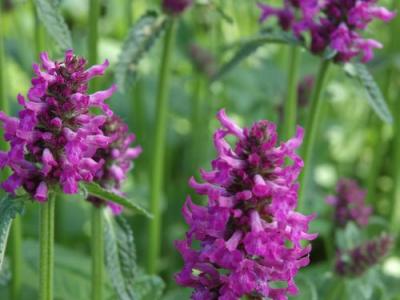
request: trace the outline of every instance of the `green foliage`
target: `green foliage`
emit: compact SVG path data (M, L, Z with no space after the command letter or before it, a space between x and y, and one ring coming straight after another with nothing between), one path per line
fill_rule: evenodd
M2 268L0 270L0 286L3 286L7 285L11 278L11 272L9 264L9 261L7 257L4 260Z
M363 87L364 87L367 94L367 98L368 102L371 107L383 122L392 123L393 118L386 103L382 92L373 77L370 73L365 65L360 63L346 65L348 73L358 79Z
M9 232L11 227L12 221L18 214L22 214L24 210L25 205L24 198L20 197L15 198L7 194L0 200L0 271L1 269L5 254Z
M131 209L135 212L139 214L145 215L146 217L151 218L152 216L148 211L139 204L134 202L133 200L127 199L121 196L106 190L97 184L93 182L88 183L81 183L81 189L84 189L83 194L88 194L99 198L106 201L110 201L122 205L127 208Z
M352 222L349 222L344 229L338 229L336 232L336 243L338 248L342 250L349 250L355 247L360 245L362 242L362 233L358 227Z
M49 34L55 41L62 50L72 49L72 41L71 34L66 23L64 19L57 9L57 4L53 1L49 2L48 0L35 0L38 15L41 21L44 25L46 29Z
M300 43L294 36L287 32L275 30L262 30L258 35L243 42L230 60L224 64L222 66L217 73L213 76L212 80L215 81L220 79L235 68L238 64L256 52L258 48L267 44L281 44L296 45L300 45Z
M144 14L130 30L123 44L116 69L116 80L121 91L125 91L133 82L136 77L139 63L145 54L150 50L166 27L167 22L167 18L163 16L159 16L156 12L151 11Z
M136 264L136 251L133 234L127 222L121 216L114 218L108 213L106 213L105 234L105 245L107 270L112 284L120 300L130 300L151 299L158 299L161 295L165 285L159 277L142 274L139 270Z

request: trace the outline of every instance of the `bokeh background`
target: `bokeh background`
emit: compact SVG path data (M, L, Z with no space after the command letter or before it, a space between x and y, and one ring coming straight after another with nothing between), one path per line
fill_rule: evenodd
M212 132L219 126L214 116L222 106L238 124L248 126L258 119L267 119L281 124L283 103L286 93L289 46L283 45L264 45L220 79L211 82L211 75L229 59L241 44L259 31L259 11L254 0L200 0L180 19L173 59L173 72L169 104L167 150L163 199L162 254L159 271L166 284L164 299L188 299L190 292L175 285L173 276L183 264L174 246L174 240L182 239L187 228L181 215L181 208L188 194L201 201L187 185L190 175L198 178L200 166L209 170L211 161L215 156L212 141ZM343 177L354 178L364 188L375 186L367 195L367 202L374 207L374 215L366 232L369 237L388 229L396 184L394 177L400 165L396 159L396 138L393 124L384 124L370 108L365 92L360 83L346 74L341 67L333 67L324 97L323 119L318 136L316 150L312 157L313 171L306 193L307 212L317 212L318 218L312 223L311 231L320 233L320 237L313 242L312 265L300 272L299 284L302 291L301 299L315 299L317 281L323 281L332 268L323 240L331 234L333 223L331 218L332 208L324 202L326 196L333 193L338 179ZM129 125L144 151L137 160L124 189L128 196L148 207L149 189L149 168L153 146L156 89L161 51L160 39L140 63L137 80L127 91L115 94L110 102L112 107ZM53 58L61 57L62 53L45 29L37 26L38 19L32 2L20 0L2 0L1 28L4 37L6 97L14 114L18 109L16 98L18 93L27 94L32 74L32 63L37 62L39 51L48 51ZM90 287L90 220L90 205L78 197L67 197L57 202L56 227L56 254L55 287L56 299L89 299ZM134 22L149 9L160 11L159 0L102 0L99 43L99 62L107 58L111 65L105 77L97 81L97 86L105 88L115 81L115 66L119 58L122 44ZM386 47L376 52L376 57L368 66L383 91L396 120L399 114L400 100L400 41L388 25L377 22L369 30L368 35L381 41ZM23 216L24 299L35 299L38 268L37 248L38 218L38 203L32 203ZM59 9L72 33L75 53L87 56L88 16L88 0L58 0ZM384 262L381 277L390 299L400 299L400 255L397 247ZM300 103L298 124L303 125L308 109L310 95L308 86L317 70L319 60L303 51L300 76L305 80ZM138 263L144 267L147 253L147 220L126 210L125 214L132 226L137 245ZM0 299L8 299L7 286L0 286ZM109 299L116 299L108 285L107 290ZM43 48L37 46L37 39L43 39ZM393 1L380 1L390 7Z

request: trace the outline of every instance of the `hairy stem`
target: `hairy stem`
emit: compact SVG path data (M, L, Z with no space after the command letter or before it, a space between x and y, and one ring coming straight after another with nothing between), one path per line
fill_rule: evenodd
M91 300L103 300L104 278L104 229L103 210L101 207L97 207L93 206L92 211L91 222L92 234L91 238L92 244L92 289Z
M54 248L54 222L55 200L55 193L51 192L47 201L47 202L40 204L40 232L39 236L40 242L40 263L39 286L39 300L53 300L53 270Z

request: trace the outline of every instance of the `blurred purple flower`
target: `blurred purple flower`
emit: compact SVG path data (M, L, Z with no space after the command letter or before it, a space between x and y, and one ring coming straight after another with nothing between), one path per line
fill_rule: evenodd
M360 188L356 182L352 180L348 179L341 179L337 185L336 192L336 196L328 196L326 200L328 204L334 206L335 212L334 211L335 218L335 222L338 226L343 227L350 221L354 221L360 226L366 226L368 223L368 219L372 212L372 208L366 205L365 202L366 191Z
M308 225L313 216L305 216L295 211L298 188L297 178L303 165L301 158L295 152L302 142L303 130L299 127L295 137L277 146L276 125L268 121L259 121L250 128L241 129L226 116L225 111L221 110L217 115L222 127L214 133L214 142L218 156L212 163L212 172L201 170L201 175L205 183L198 183L192 177L189 184L199 195L207 195L208 203L206 207L195 205L189 196L184 206L183 214L190 227L185 240L175 242L176 246L182 255L185 263L182 271L175 276L179 285L195 288L191 299L238 299L244 295L254 299L268 297L272 299L287 299L287 294L296 295L297 289L294 278L300 268L309 264L310 245L303 247L300 241L314 239L317 235L308 233ZM233 135L237 141L233 149L225 138ZM286 282L288 286L281 288L272 286L277 282ZM288 158L294 163L285 165Z
M177 15L181 14L192 5L193 0L163 0L162 4L164 12L169 13L167 14Z
M291 30L297 37L302 38L303 33L308 32L311 36L311 42L310 49L313 54L322 54L325 50L330 49L336 52L334 59L337 62L349 62L353 57L360 56L363 63L370 61L373 57L373 50L376 48L382 48L382 44L377 41L369 39L364 39L359 32L366 30L370 22L377 19L387 22L395 17L395 13L391 12L383 7L377 6L377 0L325 0L321 1L315 0L285 0L284 8L276 8L260 3L261 14L260 21L263 22L273 16L278 18L280 26L284 30Z
M335 271L338 275L342 276L351 277L357 277L362 275L370 268L375 265L379 263L381 259L387 255L393 245L394 240L391 236L386 234L382 234L381 236L375 239L368 241L360 246L354 248L350 250L346 251L339 250L337 253L337 257L335 267Z
M201 73L210 78L211 77L216 74L216 62L214 56L207 50L201 47L196 44L191 44L189 47L189 55L196 69Z
M117 87L113 86L107 90L97 92L91 95L87 94L88 81L95 76L103 75L108 65L107 60L101 65L97 65L85 70L85 58L75 56L71 50L66 52L64 61L51 61L46 52L40 55L42 66L33 64L33 69L36 76L32 79L32 85L28 92L28 101L22 95L18 95L18 103L24 107L19 113L17 118L8 116L0 111L0 121L3 122L5 140L10 143L10 150L6 152L0 151L0 168L8 166L12 171L12 175L0 185L7 193L14 193L16 189L22 186L33 198L39 201L46 201L49 188L59 183L65 193L70 194L78 193L78 181L92 181L98 170L102 168L104 160L96 161L92 158L98 149L107 147L110 142L110 138L104 135L100 127L105 123L106 115L94 115L90 113L90 108L99 107L111 117L112 112L104 101L112 95Z
M132 142L134 142L136 138L134 134L129 133L128 125L123 122L120 118L115 115L109 118L108 118L101 128L105 136L106 136L110 139L110 143L108 147L96 150L97 151L93 158L96 161L104 161L103 165L97 172L93 180L99 184L104 188L117 194L122 195L122 192L120 191L122 182L126 179L127 174L131 169L133 165L132 160L138 157L142 151L141 146L130 147ZM122 212L123 207L115 203L109 202L108 205L112 210L114 214L118 214ZM102 205L106 202L98 198L89 195L88 200L98 206Z

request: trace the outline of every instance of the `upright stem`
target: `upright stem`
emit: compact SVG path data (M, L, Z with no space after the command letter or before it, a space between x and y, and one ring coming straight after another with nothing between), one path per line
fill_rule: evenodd
M44 49L45 39L45 32L44 28L39 19L34 1L34 0L31 1L32 9L32 13L34 16L34 29L35 49L35 56L36 60L38 58L40 53L46 49Z
M287 139L294 136L297 119L297 90L298 78L300 62L300 52L297 46L292 46L290 52L289 74L288 83L287 90L288 88L287 98L285 102L284 109L284 138Z
M100 0L90 0L89 7L89 16L88 25L89 29L88 36L88 65L95 65L98 61L98 22L100 15ZM91 81L91 87L93 90L97 89L95 85L96 81Z
M22 245L22 224L21 219L18 215L14 220L12 224L11 231L12 250L11 263L12 267L11 268L12 272L11 293L11 298L14 300L20 299L21 291L22 257L21 249Z
M54 248L54 222L55 200L55 193L50 193L48 201L44 203L40 204L40 232L39 236L40 242L40 263L39 286L39 300L53 300L53 270Z
M103 209L98 207L93 206L92 211L91 225L92 227L92 269L92 300L103 300L104 278L104 230Z
M161 199L163 182L165 147L168 107L167 103L169 91L170 67L170 60L175 39L176 20L171 20L168 26L164 40L164 45L160 70L157 95L154 148L151 171L150 209L154 217L150 222L149 231L149 238L148 273L157 273L158 258L160 250L161 234Z
M322 105L321 96L325 83L330 63L328 60L322 60L321 63L320 68L318 72L317 79L313 92L311 102L311 106L307 120L305 128L305 133L302 151L302 157L304 161L304 166L302 174L300 176L300 187L298 208L299 212L304 210L304 196L306 189L307 180L310 173L311 163L311 155L313 151L315 144L316 135L318 131L321 115L321 111Z

